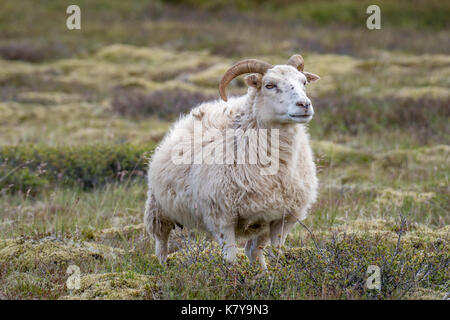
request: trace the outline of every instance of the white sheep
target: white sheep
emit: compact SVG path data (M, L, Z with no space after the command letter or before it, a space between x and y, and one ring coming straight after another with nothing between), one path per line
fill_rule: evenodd
M148 182L149 188L144 219L147 231L155 238L156 254L161 264L167 260L169 234L176 224L205 231L221 244L225 259L232 263L236 257L236 239L242 237L246 240L245 253L252 262L257 260L265 271L266 265L262 250L270 239L272 245L279 247L284 243L288 233L297 221L305 218L317 195L318 181L308 136L304 124L310 121L314 113L310 100L306 94L306 83L320 79L317 75L303 71L304 62L300 55L293 55L286 64L273 66L259 60L250 59L239 62L230 68L222 78L219 89L223 101L206 102L195 108L187 115L177 121L153 154L148 171ZM256 152L256 163L251 161L250 151L255 151L264 140L250 139L249 130L259 130L267 140L271 138L266 148L271 150L272 162L276 162L275 171L265 171L267 164L262 164L262 155ZM247 95L227 100L225 88L233 78L245 73L252 73L244 79L249 87ZM222 148L232 157L223 161L224 153L216 152ZM226 134L231 129L235 129L233 137ZM209 161L197 155L210 155ZM208 151L215 150L213 155Z

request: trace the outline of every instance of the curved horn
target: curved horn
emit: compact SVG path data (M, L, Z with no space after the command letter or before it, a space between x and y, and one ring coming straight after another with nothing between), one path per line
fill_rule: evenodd
M256 73L263 74L269 69L273 66L269 64L260 60L252 59L248 59L239 62L235 64L230 68L226 72L220 81L219 90L221 98L225 101L227 101L226 88L229 83L235 78L240 75L247 73Z
M290 65L294 67L298 70L301 71L303 71L304 67L304 60L302 56L298 54L296 54L292 56L288 59L287 65Z

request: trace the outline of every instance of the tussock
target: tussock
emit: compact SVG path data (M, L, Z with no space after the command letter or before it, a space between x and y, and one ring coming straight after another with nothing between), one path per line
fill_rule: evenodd
M68 295L59 298L62 300L120 300L143 299L153 299L157 298L158 292L158 287L156 277L138 274L116 273L107 273L103 274L93 274L81 277L81 288Z

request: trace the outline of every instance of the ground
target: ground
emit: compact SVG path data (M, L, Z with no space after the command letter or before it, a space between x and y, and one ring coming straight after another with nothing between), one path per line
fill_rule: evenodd
M450 150L450 49L448 43L448 5L433 1L397 2L397 6L382 2L386 22L378 32L365 29L365 7L357 1L346 1L342 6L328 1L304 1L305 8L282 0L275 11L268 1L262 8L254 2L233 1L235 7L226 9L221 1L211 8L206 1L138 1L128 5L120 1L99 1L97 6L79 0L84 19L81 32L65 30L65 1L37 6L34 1L24 1L25 11L13 1L4 2L1 9L0 64L0 298L23 299L393 299L442 299L449 294ZM173 252L164 268L155 259L153 241L144 231L142 222L146 194L145 169L152 151L178 115L204 100L219 99L217 85L224 71L237 60L247 57L261 58L273 64L285 62L294 52L304 55L306 70L320 75L322 79L307 88L317 114L308 126L320 178L319 198L305 221L293 228L283 252L267 247L269 272L261 277L259 268L250 265L241 251L236 264L230 267L222 260L219 248L201 234L178 230L171 241ZM381 290L366 288L368 265L380 266ZM68 266L77 265L81 272L80 288L68 290ZM246 89L242 79L235 80L229 88L230 95L244 94Z

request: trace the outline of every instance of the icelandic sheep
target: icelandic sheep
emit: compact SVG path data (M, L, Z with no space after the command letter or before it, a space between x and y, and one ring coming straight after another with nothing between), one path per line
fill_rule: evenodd
M296 222L305 218L317 195L318 180L305 124L312 119L314 112L310 99L306 95L306 83L320 79L317 75L304 71L304 59L299 55L293 55L286 64L273 66L260 60L251 59L238 62L225 73L219 85L219 92L223 100L203 103L176 122L155 151L151 159L148 171L148 184L149 188L144 219L147 231L155 238L156 254L161 264L167 260L169 234L176 225L204 230L220 243L226 261L233 262L236 257L236 242L238 238L246 239L245 252L251 262L258 261L265 271L266 267L262 249L269 243L278 247L284 244L287 235ZM227 99L226 87L235 77L249 73L245 80L249 88L246 95ZM276 162L275 170L264 171L268 166L257 148L267 143L263 153L272 155L271 162ZM249 132L262 132L263 139L251 139ZM221 162L224 153L232 156ZM251 162L251 151L256 151L256 156ZM201 157L206 154L210 155L208 161Z

